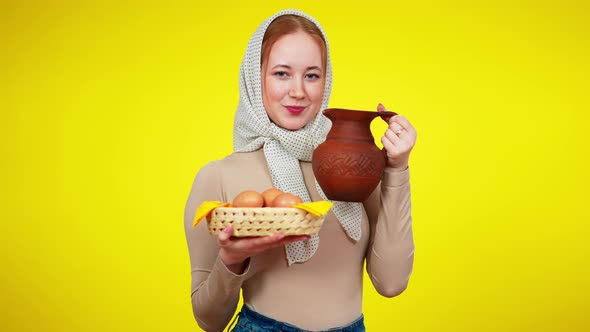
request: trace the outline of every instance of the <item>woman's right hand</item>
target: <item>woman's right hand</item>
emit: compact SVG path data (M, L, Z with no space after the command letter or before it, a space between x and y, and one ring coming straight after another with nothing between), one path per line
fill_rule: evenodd
M290 243L308 239L311 237L307 235L295 236L286 236L281 233L277 233L272 235L259 237L232 237L233 231L233 227L228 224L218 236L218 244L220 248L219 254L221 259L231 272L238 274L243 273L246 265L246 260L250 257L276 247L282 246Z

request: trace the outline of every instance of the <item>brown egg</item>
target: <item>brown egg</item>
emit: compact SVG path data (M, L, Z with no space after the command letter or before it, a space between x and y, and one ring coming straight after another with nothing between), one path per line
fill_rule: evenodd
M282 193L275 198L272 203L273 208L274 207L290 207L296 204L303 203L302 199L298 196L290 193Z
M232 203L232 207L262 207L264 202L262 195L255 191L249 190L240 193L235 197Z
M264 204L265 207L272 207L272 203L275 198L279 195L283 193L282 191L276 188L272 188L265 190L261 195L263 196Z

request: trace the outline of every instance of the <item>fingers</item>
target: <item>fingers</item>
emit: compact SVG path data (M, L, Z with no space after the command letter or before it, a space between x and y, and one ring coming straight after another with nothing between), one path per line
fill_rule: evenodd
M218 244L220 247L220 257L226 265L244 262L247 258L261 253L273 248L288 244L294 242L308 239L311 237L307 235L297 236L286 236L280 232L269 236L251 237L232 237L233 231L234 231L232 226L228 224L218 236Z
M288 236L283 239L279 244L280 245L285 245L291 243L310 239L310 236L308 235L302 235L298 236Z
M308 239L311 237L307 235L291 236L286 236L281 233L276 233L276 234L265 236L248 238L249 240L248 246L250 246L253 248L269 248L281 245Z
M218 242L220 246L220 247L224 247L230 244L230 239L233 233L233 225L229 225L224 228L222 232L219 233L218 238Z
M410 122L404 117L400 115L393 116L390 125L395 124L395 126L399 126L399 127L403 128L403 131L408 135L406 136L410 138L415 141L416 135L417 137L416 132L414 128Z
M252 253L252 254L261 252L274 247L300 241L310 239L310 235L286 236L280 232L268 236L246 237L232 238L233 229L231 225L227 225L224 229L218 236L218 240L219 246L233 250Z
M264 250L273 246L283 240L286 237L281 233L277 233L269 236L264 236L253 238L253 241L249 243L250 247L255 249L258 248Z
M387 134L382 138L382 142L383 146L387 152L388 157L397 157L401 152L399 146L399 141L400 141L399 137L398 137L389 130L385 133ZM395 136L398 138L394 138L394 139L397 143L392 142L392 140L387 137L389 135Z
M385 132L381 140L383 146L387 152L388 156L392 158L396 158L399 156L409 152L411 150L413 143L413 139L409 135L405 128L401 127L398 123L392 123L389 127Z
M394 116L392 120L396 122L401 125L401 126L407 130L414 129L410 122L404 117L400 115L396 115L398 116Z
M389 126L389 129L396 135L401 138L403 133L404 135L406 131L405 128L398 123L396 122L391 122Z
M395 123L399 124L402 128L410 133L415 132L414 128L413 127L409 121L404 117L400 115L396 115L391 118L389 122L390 124ZM383 112L388 111L382 103L379 103L377 107L377 111L379 112Z
M400 145L402 140L401 136L400 138L401 132L400 134L396 133L393 129L387 129L384 135L385 140L395 145ZM383 144L383 139L382 142Z

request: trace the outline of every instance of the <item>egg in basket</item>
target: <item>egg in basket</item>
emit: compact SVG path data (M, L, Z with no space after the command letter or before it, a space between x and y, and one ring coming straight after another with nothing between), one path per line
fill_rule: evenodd
M226 203L218 201L204 201L196 211L193 228L204 218L207 218L209 234L218 235L228 224L234 227L233 236L241 237L250 236L263 236L270 235L280 232L285 235L312 235L318 233L324 221L326 215L333 205L330 201L322 201L303 203L300 197L290 193L285 193L276 188L272 188L260 193L250 190L243 191L235 197L232 203Z

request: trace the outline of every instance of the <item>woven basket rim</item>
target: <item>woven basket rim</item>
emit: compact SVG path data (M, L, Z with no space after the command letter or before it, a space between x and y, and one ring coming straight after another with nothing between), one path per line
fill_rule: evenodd
M318 232L325 219L326 215L316 216L302 209L290 207L291 208L253 208L245 207L241 208L227 207L218 207L212 211L211 217L207 219L210 234L218 234L225 225L230 224L234 226L234 236L260 236L273 234L277 231L280 231L287 235L312 235Z
M213 210L222 210L235 211L242 210L246 211L263 209L267 211L271 211L269 210L276 211L284 210L289 211L297 210L306 211L304 210L299 208L291 207L218 207Z

